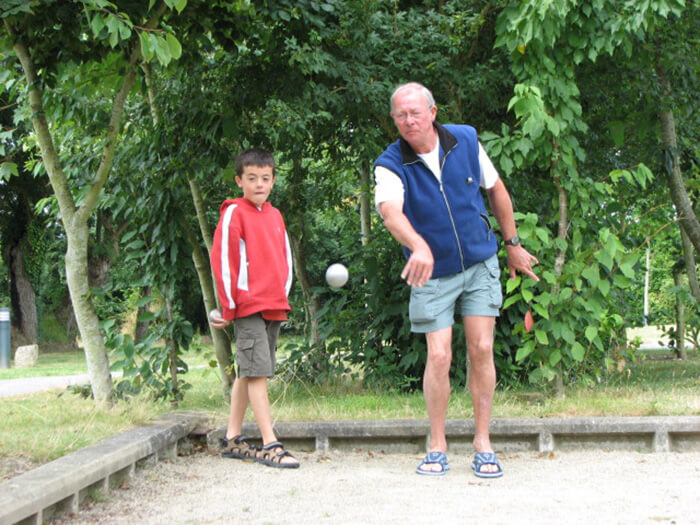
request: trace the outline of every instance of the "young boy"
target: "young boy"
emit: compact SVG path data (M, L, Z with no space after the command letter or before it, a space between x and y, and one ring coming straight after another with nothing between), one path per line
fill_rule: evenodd
M292 262L290 246L282 216L267 200L275 181L275 162L271 153L260 148L243 151L236 159L236 184L243 190L243 197L224 201L220 209L221 217L216 229L210 258L221 306L221 317L215 316L210 319L212 327L222 329L234 322L236 338L238 374L232 387L230 413L226 436L221 456L240 459L250 459L276 468L297 468L299 463L276 438L272 426L266 379L273 376L276 362L275 351L281 322L287 319L286 312L290 310L288 296L292 280ZM249 402L261 433L263 444L262 448L249 444L242 432L243 420Z

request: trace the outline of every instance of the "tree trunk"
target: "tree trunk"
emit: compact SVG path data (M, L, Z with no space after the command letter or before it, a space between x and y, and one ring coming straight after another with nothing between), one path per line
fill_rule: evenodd
M120 231L114 228L110 213L101 210L97 212L96 221L96 226L95 245L100 247L99 256L94 253L98 250L90 250L88 254L88 274L90 287L102 287L106 282L109 276L109 272L119 251L119 241Z
M691 292L698 304L700 304L700 287L698 280L696 269L696 259L695 259L693 247L684 229L680 228L681 237L684 256L685 266L686 273L688 277L688 281Z
M218 296L216 292L209 258L212 242L212 235L211 230L207 222L204 203L199 186L195 180L190 178L188 180L202 239L206 247L206 253L202 251L200 244L193 233L188 233L188 238L193 249L193 259L199 279L204 305L207 313L219 306ZM223 394L225 398L229 400L231 387L235 378L235 370L232 364L231 343L227 331L209 328L221 374Z
M648 242L646 252L646 258L645 277L644 286L643 309L643 326L648 326L649 302L650 271L650 245Z
M95 401L99 404L112 404L113 386L104 341L89 290L88 277L88 242L89 234L88 223L111 170L118 139L124 105L127 97L136 80L136 64L141 58L140 40L135 39L128 61L122 84L115 96L99 165L92 184L84 194L80 208L76 206L67 178L63 170L43 108L41 82L23 35L18 33L5 18L4 24L13 41L13 48L21 64L26 79L32 124L41 153L42 160L58 203L67 239L66 274L74 311L84 347L89 375ZM144 25L148 28L154 28L167 7L161 2L151 19Z
M208 318L208 313L219 306L216 292L214 287L211 267L208 255L211 250L212 236L210 229L207 223L204 203L199 186L195 180L189 177L188 182L202 238L207 249L206 254L202 251L200 241L183 220L182 224L187 239L192 249L192 258L198 278L203 299L204 307ZM214 329L209 327L221 376L221 385L224 397L229 400L235 372L232 363L231 342L227 333L223 330ZM148 101L154 125L159 123L159 113L155 104L155 90L149 64L143 64L142 68L144 72Z
M182 225L189 243L192 249L192 257L199 282L204 304L207 314L218 306L211 271L209 258L202 249L198 239L187 224L183 221ZM210 331L221 376L221 386L224 397L229 398L234 376L234 371L232 365L231 343L225 330L214 329L210 327ZM191 186L194 181L190 181Z
M360 184L361 188L360 199L360 213L361 241L363 246L368 244L371 231L371 198L370 169L370 164L366 162L362 162L362 166L360 170Z
M675 206L682 227L696 251L700 254L700 223L695 213L683 179L680 166L675 123L673 111L668 108L667 104L662 101L659 105L659 116L661 128L662 147L665 153L666 159L667 182L670 190L672 200ZM662 94L667 97L671 92L671 87L665 69L661 64L657 63L656 70Z
M36 305L36 294L27 274L21 244L9 248L9 264L12 308L13 314L12 319L15 326L21 333L26 343L32 344L37 342L38 326L38 321Z
M297 203L296 196L303 190L298 187L303 178L301 162L295 158L290 175L289 202L287 215L288 233L292 250L294 265L294 273L300 285L304 299L304 307L307 332L307 336L311 345L320 349L322 345L317 314L321 307L318 297L311 291L312 283L306 268L306 257L304 244L306 223L304 219L304 208Z
M559 217L557 237L559 239L565 240L568 232L568 196L566 191L563 187L559 178L555 175L554 180L558 193L559 213ZM554 274L557 279L561 276L566 259L566 252L562 249L557 252L554 265ZM563 371L561 367L561 361L557 365L557 373L555 377L555 390L558 396L563 396L564 390ZM555 285L552 292L554 295L558 294L558 285Z
M170 350L168 355L169 361L169 370L172 384L171 397L171 408L177 408L178 406L179 389L177 368L178 346L176 340L171 336L166 342L166 343ZM170 300L166 294L164 294L168 322L172 325L173 320L172 305Z
M685 308L682 295L676 292L676 332L675 337L676 353L679 358L683 360L687 360L687 354L685 346ZM674 283L678 288L682 287L681 271L679 267L673 271Z
M307 336L311 345L315 347L320 347L321 343L320 331L317 314L321 307L319 299L311 290L312 284L305 265L305 252L303 242L294 234L290 232L289 235L292 248L294 263L294 269L296 277L299 282L304 298L305 319L307 328Z
M136 323L134 331L134 341L137 343L142 341L146 336L148 332L149 322L147 321L139 321L148 310L147 305L143 305L138 308L137 312L137 316ZM147 285L141 289L140 294L140 298L148 297L151 292L150 286Z
M126 94L133 84L133 74L130 83L127 77L114 105L107 142L95 183L86 195L81 208L76 208L68 181L63 171L43 109L41 83L27 47L5 19L8 32L15 37L14 50L21 63L27 82L33 126L41 152L42 159L58 202L68 244L65 260L67 281L77 322L86 356L86 362L95 401L100 404L110 404L112 400L113 386L107 355L97 316L89 293L87 265L88 261L88 219L111 166L121 112Z
M88 280L88 247L89 231L87 222L72 223L63 218L67 239L67 249L65 257L66 276L72 303L86 358L87 367L95 401L100 404L111 404L113 391L113 384L105 345L98 317L91 298Z

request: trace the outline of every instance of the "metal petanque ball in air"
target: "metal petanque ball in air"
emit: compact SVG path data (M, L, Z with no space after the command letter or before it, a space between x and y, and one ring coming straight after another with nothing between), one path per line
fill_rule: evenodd
M325 275L327 283L332 287L342 287L348 280L349 274L347 269L344 265L339 263L336 263L329 266L327 270Z

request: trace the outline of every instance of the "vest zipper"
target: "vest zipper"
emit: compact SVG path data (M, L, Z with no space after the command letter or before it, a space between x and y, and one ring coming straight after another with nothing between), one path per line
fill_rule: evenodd
M441 175L439 183L440 191L442 195L445 202L450 219L453 230L458 247L459 252L462 271L466 270L465 266L463 252L457 229L449 203L446 193L445 193L442 181L442 177ZM452 150L452 148L446 152L443 158L440 166L441 174L442 175L443 168L447 156Z

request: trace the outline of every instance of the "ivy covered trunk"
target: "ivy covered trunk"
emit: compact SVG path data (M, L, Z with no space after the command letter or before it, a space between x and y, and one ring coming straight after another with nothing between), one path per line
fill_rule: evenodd
M661 101L659 116L661 127L662 146L665 157L665 166L668 184L673 202L680 220L680 224L697 252L700 253L700 222L695 214L693 206L685 186L681 170L675 122L673 111L666 106L667 102ZM669 96L671 92L671 86L663 66L657 64L656 68L662 95Z
M9 265L11 288L11 299L13 307L13 323L20 331L26 343L37 343L38 321L36 303L36 295L28 275L26 268L22 246L21 243L9 248Z

